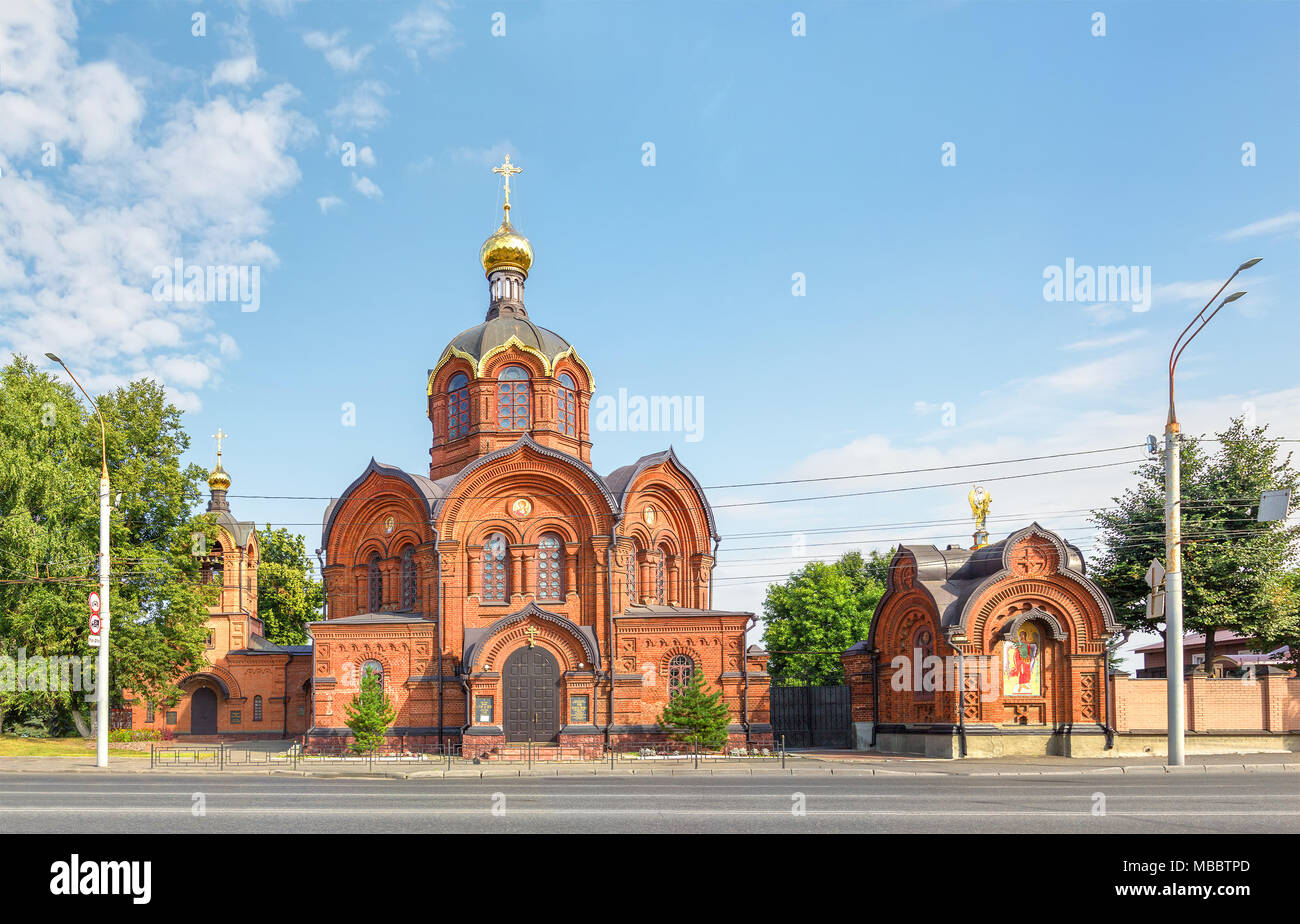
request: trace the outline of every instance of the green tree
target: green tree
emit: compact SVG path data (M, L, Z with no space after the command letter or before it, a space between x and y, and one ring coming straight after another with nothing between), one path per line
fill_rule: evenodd
M100 431L94 412L80 405L72 388L39 371L24 357L16 356L0 370L0 590L0 649L9 655L82 656L93 653L87 645L87 592L97 589ZM114 703L120 703L122 689L130 687L160 702L177 693L171 680L201 663L204 648L206 608L216 594L198 585L199 560L190 554L194 533L215 536L215 526L192 514L205 471L179 462L189 443L176 410L157 383L141 379L97 399L107 430L107 459L113 495L110 532L111 675L106 686ZM75 690L11 692L0 695L0 707L12 717L23 715L58 731L82 726L83 696Z
M258 612L265 625L265 638L277 644L290 645L307 643L306 624L318 616L324 598L323 585L312 578L312 568L306 552L304 537L282 528L273 529L269 524L259 535L260 561L258 567Z
M720 689L709 692L704 690L701 671L694 671L688 686L678 692L663 709L658 719L659 726L670 734L674 740L714 750L723 748L727 742L730 717Z
M884 592L892 550L887 556L875 551L865 558L858 551L847 553L834 563L810 562L781 584L770 585L763 606L765 623L763 645L771 653L769 669L778 683L824 685L841 683L842 674L841 652L867 637L874 608Z
M359 691L346 706L346 724L355 736L349 746L352 751L359 754L378 749L384 744L386 730L396 716L396 711L383 689L379 676L372 671L364 671Z
M1214 659L1214 632L1228 629L1246 635L1263 636L1273 627L1285 625L1285 595L1276 593L1276 581L1296 560L1300 526L1284 522L1260 523L1254 518L1262 491L1291 488L1293 512L1300 500L1296 490L1300 475L1291 465L1291 453L1282 454L1278 442L1267 437L1267 427L1248 427L1243 417L1235 417L1213 442L1184 438L1180 447L1184 602L1184 624L1188 630L1206 634L1206 665L1208 670ZM1142 577L1153 558L1164 563L1164 468L1162 460L1150 460L1137 469L1138 483L1114 499L1115 507L1093 511L1092 521L1099 527L1102 551L1096 558L1092 574L1110 597L1118 621L1129 630L1163 632L1163 625L1147 618L1143 601L1149 590Z
M1257 649L1262 652L1272 651L1283 645L1289 646L1290 652L1289 664L1294 669L1300 669L1300 571L1292 571L1275 576L1267 588L1274 608L1272 617L1261 626L1257 634L1259 641Z

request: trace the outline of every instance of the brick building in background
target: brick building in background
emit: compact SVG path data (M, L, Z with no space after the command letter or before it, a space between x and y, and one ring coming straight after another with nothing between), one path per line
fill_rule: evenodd
M461 741L467 755L519 741L628 745L665 737L655 722L668 698L701 672L708 688L721 690L732 716L731 745L771 746L765 654L744 644L753 614L710 609L717 530L704 490L670 448L601 476L591 468L589 405L595 385L591 372L567 339L534 323L525 307L524 288L533 260L532 246L509 222L509 164L506 160L505 218L479 252L490 294L485 320L451 339L426 377L426 397L432 436L428 476L372 461L325 511L322 540L328 618L314 624L314 722L306 737L309 750L335 750L346 744L345 710L365 672L377 673L398 712L389 740L413 751Z
M190 737L220 736L227 739L283 738L301 735L310 725L311 646L280 646L265 640L263 623L258 617L258 539L253 522L235 520L226 498L231 478L222 466L219 438L217 466L209 476L210 497L207 510L215 519L219 536L203 562L202 581L222 585L219 601L209 609L206 666L178 681L183 695L176 704L152 703L129 690L124 692L124 710L119 710L116 724L136 729L149 728Z

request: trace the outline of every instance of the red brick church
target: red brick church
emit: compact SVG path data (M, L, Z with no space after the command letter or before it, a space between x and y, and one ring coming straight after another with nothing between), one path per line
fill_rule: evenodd
M327 618L310 626L314 642L309 749L333 750L346 744L345 710L366 671L378 674L398 713L389 740L412 751L462 742L465 754L480 754L513 741L629 745L665 737L655 722L664 704L698 672L710 688L720 688L733 716L731 744L771 745L765 654L744 644L753 614L711 609L711 578L718 535L712 511L699 483L670 447L601 476L592 468L589 406L596 382L571 342L534 322L525 306L525 285L534 260L531 243L510 224L509 176L519 171L508 160L495 171L505 175L505 216L479 251L489 297L485 320L450 339L426 378L427 414L433 432L428 473L411 473L373 460L325 511L322 537Z

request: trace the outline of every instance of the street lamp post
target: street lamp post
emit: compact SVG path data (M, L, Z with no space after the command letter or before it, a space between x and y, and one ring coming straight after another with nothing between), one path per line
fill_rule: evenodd
M100 613L101 627L96 669L96 766L102 768L108 767L108 699L110 620L109 576L110 572L109 529L110 485L106 462L106 428L98 406L60 358L52 353L46 353L47 357L61 365L95 411L101 427L100 530L99 572L101 609Z
M1184 692L1181 539L1180 427L1176 417L1174 398L1174 374L1178 360L1189 343L1225 305L1245 295L1245 291L1237 291L1227 297L1207 316L1206 311L1239 273L1254 266L1262 258L1255 258L1240 265L1181 333L1171 350L1168 368L1168 385L1169 397L1165 439L1166 648L1168 727L1168 763L1172 766L1184 766L1185 707Z

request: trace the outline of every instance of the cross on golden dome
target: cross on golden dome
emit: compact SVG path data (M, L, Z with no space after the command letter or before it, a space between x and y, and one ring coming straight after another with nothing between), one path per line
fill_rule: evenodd
M511 164L510 160L510 156L507 152L504 157L504 162L500 165L492 168L492 172L502 175L504 178L504 207L507 218L510 207L510 176L522 173L522 168Z
M228 438L229 434L224 433L220 427L217 432L211 436L217 440L217 455L219 460L222 453L221 443L223 439Z

